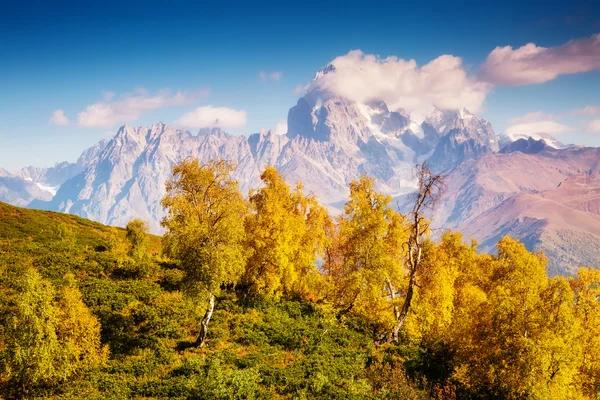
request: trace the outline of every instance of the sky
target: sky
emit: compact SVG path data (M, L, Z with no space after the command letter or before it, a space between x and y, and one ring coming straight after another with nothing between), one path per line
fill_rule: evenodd
M413 112L430 104L444 108L464 107L489 120L497 133L547 132L566 143L600 146L600 34L600 1L518 1L488 2L404 1L354 2L350 1L256 2L132 2L5 1L0 16L0 167L10 170L29 165L47 167L64 160L74 162L84 149L114 134L121 125L149 125L161 121L192 131L217 124L230 133L248 135L266 127L284 133L287 112L304 92L317 89L361 101L378 98L395 107ZM332 61L338 70L327 78L310 83L315 73Z

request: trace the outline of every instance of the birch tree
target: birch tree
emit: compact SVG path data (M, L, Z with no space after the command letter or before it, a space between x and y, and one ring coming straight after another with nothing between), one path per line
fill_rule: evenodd
M325 238L324 227L329 218L324 208L320 206L314 197L304 195L301 184L297 184L294 190L289 187L275 168L269 166L263 171L261 178L264 186L250 195L251 215L246 224L247 245L251 253L244 278L244 282L251 292L277 296L282 294L307 296L313 291L311 287L320 276L315 265L317 257L322 251Z
M231 175L235 167L225 161L211 161L203 165L196 159L189 158L174 166L172 177L166 182L166 195L161 202L167 213L161 224L166 230L163 241L166 254L178 261L185 274L185 286L187 293L200 299L204 298L207 303L205 314L201 321L196 345L201 348L206 342L208 326L214 310L216 298L223 284L236 284L243 273L246 261L244 224L247 214L247 205L238 188L238 183Z
M392 340L397 341L399 332L405 321L411 306L416 284L417 276L422 266L424 245L430 230L430 222L426 218L425 211L433 211L443 192L445 186L442 175L433 173L424 162L416 166L416 175L418 183L418 188L415 194L414 206L408 216L410 223L410 231L406 247L406 267L408 275L408 282L402 306L397 314L396 323L392 332Z
M404 218L390 207L391 197L374 191L374 180L364 175L358 180L350 183L350 197L344 208L344 214L338 218L336 229L331 233L331 244L326 251L325 269L333 282L335 301L340 309L340 316L349 312L362 317L371 324L376 331L389 331L399 313L399 304L398 289L404 281L403 260L403 245L407 239L407 226Z

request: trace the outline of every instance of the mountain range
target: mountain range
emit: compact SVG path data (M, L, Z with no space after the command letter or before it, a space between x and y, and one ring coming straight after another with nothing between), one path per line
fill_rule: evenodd
M187 157L196 157L202 161L218 158L230 160L238 165L234 174L244 193L260 184L259 174L265 165L274 165L289 182L302 181L307 192L312 193L333 213L339 212L347 198L349 183L364 173L376 178L377 189L393 196L400 209L415 188L415 179L412 172L416 163L426 161L433 170L442 172L446 175L447 191L433 217L437 232L447 228L456 229L478 240L482 251L494 251L494 245L501 236L509 234L519 238L532 250L543 250L550 260L549 274L570 274L577 265L600 265L600 148L565 147L551 137L513 138L496 134L489 122L465 110L443 110L434 108L419 118L402 110L392 110L382 101L359 103L338 97L311 92L300 98L288 114L286 135L265 130L246 136L232 136L218 128L209 128L193 133L160 123L147 127L122 126L110 140L104 140L84 152L76 163L61 163L51 168L28 167L17 171L0 170L0 200L17 205L73 213L105 224L123 226L134 217L148 221L152 232L161 233L160 220L164 214L160 202L165 192L165 184L175 163Z

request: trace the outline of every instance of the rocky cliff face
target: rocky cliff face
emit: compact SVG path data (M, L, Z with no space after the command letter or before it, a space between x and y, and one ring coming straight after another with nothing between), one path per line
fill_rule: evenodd
M429 160L431 166L439 170L446 170L450 169L466 160L476 159L482 156L499 150L498 139L489 122L477 117L463 108L454 112L442 112L438 110L426 118L424 123L433 128L433 132L439 132L440 136L434 151ZM426 129L431 132L431 129Z

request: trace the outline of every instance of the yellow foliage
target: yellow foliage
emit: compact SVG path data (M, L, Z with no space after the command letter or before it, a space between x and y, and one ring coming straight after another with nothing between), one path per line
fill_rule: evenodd
M247 245L251 252L246 268L244 282L252 291L269 295L293 294L310 297L316 294L314 289L320 285L321 275L316 269L316 258L322 252L325 241L324 227L329 218L324 208L320 206L314 197L307 197L302 192L302 186L298 184L292 192L275 168L267 167L261 176L264 186L250 195L250 203L252 207L252 213L246 224Z
M108 348L100 344L100 324L83 302L72 276L67 276L67 285L57 292L52 284L42 278L36 270L28 268L16 284L13 295L6 298L9 304L3 304L3 312L8 314L8 320L3 323L2 338L3 348L0 357L2 374L4 378L24 388L61 382L78 373L102 366L108 358Z
M572 308L572 292L564 279L554 279L549 281L545 273L546 260L540 255L528 252L522 244L509 238L504 238L498 244L498 257L491 264L487 279L482 279L479 284L485 295L469 289L469 296L478 299L478 306L474 308L463 304L472 314L460 313L463 320L453 331L457 356L454 378L464 386L471 389L486 388L502 398L564 399L577 397L576 375L581 351L575 339L580 329Z
M395 321L394 309L398 307L400 300L397 296L400 289L405 283L405 272L403 266L403 246L408 236L407 228L403 216L395 212L389 205L392 197L375 192L373 179L365 176L350 184L350 198L345 206L343 215L339 217L336 228L329 231L332 237L324 267L333 281L335 302L346 311L350 311L381 327L385 330L389 330Z
M456 287L461 282L456 282L460 275L462 269L473 264L476 257L475 249L463 245L461 235L457 233L448 233L443 236L440 244L427 243L424 249L425 256L423 264L417 275L417 287L415 291L412 309L406 322L405 329L410 337L421 339L425 337L437 339L443 337L447 329L453 321L455 302L455 297L459 291Z
M231 177L234 167L224 161L211 161L202 166L197 159L186 159L173 168L173 177L167 181L166 194L162 202L168 214L161 223L167 229L163 239L165 251L172 258L179 261L186 274L186 283L190 292L202 292L217 293L223 283L236 283L243 272L247 255L244 246L245 235L244 223L247 213L247 205L239 191L237 182Z
M600 399L600 270L596 269L581 268L578 273L577 277L569 280L570 285L574 293L574 312L581 326L581 329L577 341L582 347L582 356L578 381L582 391L584 393L592 398Z

